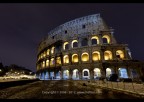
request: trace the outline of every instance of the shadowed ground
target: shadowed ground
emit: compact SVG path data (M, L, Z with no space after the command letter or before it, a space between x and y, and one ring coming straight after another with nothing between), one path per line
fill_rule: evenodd
M82 84L87 82L88 81L78 82L80 81L62 80L54 80L50 81L50 80L48 81L38 81L31 83L27 83L29 84L19 86L11 87L4 89L0 90L0 99L135 99L138 97L135 97L127 95L120 93L109 91L98 88L93 87L90 85Z

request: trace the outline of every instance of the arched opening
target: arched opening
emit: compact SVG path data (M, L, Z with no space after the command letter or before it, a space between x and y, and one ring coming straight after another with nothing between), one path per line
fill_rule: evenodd
M73 40L72 43L72 48L78 47L78 41L77 40Z
M66 54L63 58L64 64L69 63L69 56L67 55Z
M131 75L132 79L136 80L135 79L137 80L139 76L137 70L135 69L130 69L131 71Z
M44 51L43 53L44 59L46 56L46 51Z
M122 78L128 78L127 69L125 68L120 68L118 69L119 71L119 77Z
M47 49L47 55L49 55L50 51L51 50Z
M49 78L49 73L47 71L45 75L45 80L48 80Z
M90 79L90 74L88 69L84 69L82 75L84 80L85 79Z
M74 62L74 63L78 62L78 55L77 54L73 54L72 57L72 62Z
M122 50L117 50L116 53L117 58L119 59L123 59L124 58L124 54Z
M68 70L64 70L63 73L63 78L65 79L69 79L69 71Z
M54 78L54 72L50 72L50 79L53 80Z
M55 62L54 64L54 58L51 58L50 62L50 66L54 66Z
M113 72L111 68L106 68L106 77L110 77L111 74L113 74Z
M91 41L92 45L99 44L99 38L97 36L93 36L91 39Z
M56 74L56 79L60 79L60 71L57 71Z
M57 65L61 65L61 58L59 57L56 58L56 63Z
M87 38L83 38L81 42L81 46L87 46L88 44L88 39Z
M89 61L89 54L85 52L86 53L82 53L81 58L82 61L84 62Z
M112 60L112 52L110 51L105 51L104 54L104 59L107 60Z
M49 65L49 60L46 60L46 67L50 66Z
M41 75L41 80L45 80L45 73L43 71Z
M100 60L100 53L98 51L94 51L96 52L93 52L92 57L94 62L95 61Z
M67 42L66 41L63 45L63 49L66 50L70 49L69 48L69 43Z
M79 79L79 74L78 69L75 69L73 70L72 79L75 79L73 80Z
M101 76L101 72L99 68L94 68L94 79L99 79Z
M52 47L51 50L51 54L53 54L55 49L55 47Z
M41 53L41 60L43 57L43 53Z
M103 41L104 44L109 44L110 42L110 37L108 35L105 35L102 37Z
M45 61L43 61L42 66L44 69L45 67Z

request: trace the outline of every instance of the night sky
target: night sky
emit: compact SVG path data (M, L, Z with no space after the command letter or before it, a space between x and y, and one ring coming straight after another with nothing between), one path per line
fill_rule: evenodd
M40 41L46 36L49 31L60 25L73 19L89 15L94 14L100 13L101 16L107 24L109 26L113 28L115 33L114 32L115 39L116 37L117 42L124 43L128 44L130 49L131 50L133 59L144 60L144 8L144 4L132 3L1 3L0 6L0 62L2 62L4 66L12 64L17 64L17 65L25 67L33 71L36 71L36 64L37 48Z

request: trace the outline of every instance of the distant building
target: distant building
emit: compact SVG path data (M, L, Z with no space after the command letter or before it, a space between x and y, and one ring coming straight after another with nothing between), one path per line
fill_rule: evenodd
M95 15L91 15L79 18L73 20L63 24L57 27L48 33L48 37L47 35L40 43L38 48L37 63L36 62L37 70L37 77L41 79L41 80L60 79L70 79L77 80L92 79L96 79L108 77L112 74L118 74L119 79L120 78L131 78L134 80L136 80L143 76L142 70L144 65L144 63L140 61L134 60L132 58L130 50L127 44L118 44L113 34L113 29L109 28L101 17L100 14L93 14Z

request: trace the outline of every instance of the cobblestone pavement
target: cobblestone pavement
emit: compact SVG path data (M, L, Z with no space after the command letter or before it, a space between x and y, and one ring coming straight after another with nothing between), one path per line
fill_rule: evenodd
M87 81L83 81L79 82L80 81L61 80L49 80L47 81L39 81L31 83L27 83L29 84L19 86L11 87L4 89L0 90L0 99L135 99L138 97L135 97L127 95L120 93L104 90L99 88L93 87L91 85L83 84L88 82Z

